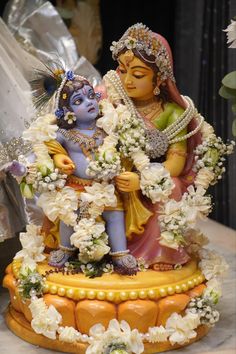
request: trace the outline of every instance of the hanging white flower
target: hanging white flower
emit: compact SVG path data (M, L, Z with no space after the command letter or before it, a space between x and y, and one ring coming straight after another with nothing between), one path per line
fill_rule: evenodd
M22 246L22 250L16 253L15 257L14 258L16 259L21 258L26 259L25 264L30 266L30 262L31 264L31 268L33 267L34 263L35 262L39 262L43 261L46 257L43 255L44 247L43 238L40 234L40 227L32 224L30 224L26 226L26 232L20 233L20 241Z
M102 113L102 117L97 120L96 125L100 128L104 130L107 134L110 134L115 131L116 128L119 121L119 117L117 112L113 105L106 99L99 101L99 103L100 109Z
M47 114L45 115L40 117L30 125L30 126L27 130L23 132L23 138L26 140L30 141L35 144L37 142L41 143L42 142L49 141L53 139L56 139L56 133L58 129L58 127L56 124L56 120L54 115L52 114Z
M148 341L152 343L162 342L167 341L169 334L165 327L161 326L157 327L149 327L148 332L149 336Z
M199 250L201 250L203 246L207 245L209 242L208 238L199 230L197 229L190 229L186 231L184 235L184 238L186 245L187 252L190 254L196 255L197 257Z
M194 331L194 329L198 327L199 324L200 326L200 319L198 314L189 313L185 316L183 317L177 313L173 313L168 319L166 323L166 329L169 333L169 340L172 345L176 343L183 345L182 344L189 342L189 340L196 337L198 332Z
M87 237L87 238L91 237L88 235L93 235L94 238L99 238L101 234L105 231L105 227L103 222L97 222L93 219L88 219L84 218L79 221L79 222L74 228L74 232L71 236L71 244L79 248L80 243L83 239Z
M115 190L114 185L106 183L99 183L95 182L92 186L85 186L85 188L86 192L82 192L80 196L80 199L84 202L93 203L98 206L108 206L115 207L117 203L117 199L115 195Z
M137 151L139 152L135 152L132 154L132 158L135 166L138 170L138 171L142 171L144 168L148 168L149 164L150 164L150 160L148 156L142 151Z
M174 184L170 176L169 172L165 169L163 165L158 163L152 163L141 171L140 186L142 191L144 195L148 196L152 201L154 203L167 200L168 196L171 194L173 187L174 189Z
M74 189L70 187L64 187L62 190L58 191L45 192L41 194L36 204L41 207L46 215L50 220L54 222L58 218L68 225L75 225L77 217L77 215L75 212L78 208L78 198L76 193Z
M20 273L21 275L26 276L30 273L28 272L32 272L36 271L37 267L37 264L35 260L28 256L24 256L23 260L21 264Z
M110 247L108 245L108 237L105 232L105 228L104 223L97 222L93 219L87 219L85 218L80 220L78 224L74 228L75 232L71 235L70 240L72 245L73 245L79 249L79 260L84 263L87 263L91 261L98 261L102 259L104 255L110 251Z
M47 337L51 339L56 339L56 333L59 327L59 325L62 319L62 317L60 314L52 304L48 308L43 299L42 298L40 299L33 300L29 306L33 318L31 322L31 326L36 333L38 334L42 334Z
M211 202L211 197L207 195L205 195L206 191L203 187L200 186L195 189L193 186L189 186L187 190L189 192L184 194L182 199L183 203L183 212L185 213L186 217L188 223L192 224L194 227L197 217L203 218L207 216L211 210L212 207Z
M38 168L43 175L46 175L47 173L47 169L49 169L51 171L55 170L54 169L54 164L53 160L49 155L47 146L43 143L35 143L33 146L33 150L36 156L36 160L35 163Z
M224 30L223 31L227 32L227 43L231 43L232 44L228 47L231 48L236 48L236 21L232 20L231 19L231 24Z
M200 186L204 188L204 189L208 189L209 186L213 180L214 180L215 176L214 172L208 168L204 167L198 171L198 172L195 178L194 183L196 187Z
M212 278L224 275L227 271L229 267L224 258L214 251L209 250L204 248L199 251L199 255L201 259L199 263L199 267L207 280L211 280Z
M81 333L77 331L77 330L72 327L71 327L65 326L67 327L59 327L58 331L59 335L59 340L64 342L67 343L73 343L80 339L82 335L81 334Z
M91 345L86 349L86 354L104 354L108 348L115 344L118 345L122 345L128 353L140 354L144 351L144 347L141 336L137 329L131 330L130 327L126 321L122 321L119 323L116 319L112 319L109 323L107 330L100 324L93 326L90 330L89 335L93 337L92 342L90 339Z
M213 278L207 282L206 285L207 286L203 293L203 297L206 298L210 299L210 300L213 304L217 304L219 300L219 299L222 295L222 288L221 283L218 278Z
M159 240L160 245L171 248L177 250L180 248L178 247L184 244L184 239L182 235L175 233L172 231L163 231L165 232L161 232L160 241Z
M200 132L201 132L203 141L208 138L214 136L215 136L214 129L210 124L205 121L203 121L203 124L202 124Z

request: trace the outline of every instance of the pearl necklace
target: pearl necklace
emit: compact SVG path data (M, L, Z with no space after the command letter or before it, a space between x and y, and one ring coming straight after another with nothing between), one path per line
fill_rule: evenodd
M161 133L165 134L170 144L171 144L185 140L197 133L201 127L202 123L203 123L204 119L197 111L192 101L189 97L185 96L181 96L186 104L187 108L178 118L178 119L165 129ZM138 120L143 122L143 119L134 104L130 97L128 96L118 75L114 70L110 70L104 77L110 82L117 92L119 96L127 107L131 114L135 116ZM198 123L197 127L195 129L181 137L175 137L189 124L193 117L195 117Z

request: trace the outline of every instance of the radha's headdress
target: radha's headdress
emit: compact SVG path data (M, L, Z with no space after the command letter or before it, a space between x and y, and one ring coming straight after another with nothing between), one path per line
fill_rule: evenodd
M163 81L169 78L173 82L175 81L173 73L172 64L170 56L160 37L154 33L147 27L141 23L138 23L130 27L126 31L119 41L113 41L110 48L112 52L113 59L116 60L123 49L131 50L135 49L143 60L148 63L154 64L158 67L159 71L159 76ZM148 56L144 58L143 52Z

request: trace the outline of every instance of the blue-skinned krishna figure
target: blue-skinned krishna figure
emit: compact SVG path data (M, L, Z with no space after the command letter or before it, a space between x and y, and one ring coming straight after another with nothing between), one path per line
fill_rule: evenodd
M62 153L53 153L53 148L50 152L50 143L48 147L49 152L53 158L55 166L62 172L67 174L67 185L74 188L79 194L87 186L91 186L94 182L92 177L86 173L90 161L93 160L97 149L103 142L105 136L105 132L96 126L96 120L99 114L98 97L90 83L84 78L70 73L62 83L57 93L57 108L56 112L58 129L56 139L62 148ZM105 208L101 216L105 222L109 245L111 250L110 254L113 262L117 270L124 274L134 274L136 271L136 261L134 257L128 254L125 230L125 219L124 212L117 193L118 201L116 207ZM67 225L62 221L60 221L59 230L59 249L51 251L49 259L49 264L56 267L63 267L64 265L73 254L75 250L71 244L71 236L73 233L73 227ZM81 210L77 210L78 217L80 217Z

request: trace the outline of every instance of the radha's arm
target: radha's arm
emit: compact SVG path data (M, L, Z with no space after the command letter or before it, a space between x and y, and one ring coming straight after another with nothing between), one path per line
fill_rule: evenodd
M187 154L187 141L186 139L179 142L174 143L169 145L166 155L166 159L164 163L165 168L169 171L172 177L178 177L182 172L184 168L186 160ZM156 124L157 126L166 119L167 121L165 127L169 127L170 125L175 123L175 122L184 111L183 109L176 104L172 103L167 106L166 112L164 111L161 115L161 119L157 118ZM183 136L187 134L187 127L175 136L176 139Z

